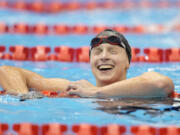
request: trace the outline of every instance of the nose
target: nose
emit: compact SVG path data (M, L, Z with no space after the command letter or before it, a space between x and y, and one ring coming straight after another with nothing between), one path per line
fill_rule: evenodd
M104 49L101 56L101 59L103 62L109 60L109 56L107 51L108 50Z

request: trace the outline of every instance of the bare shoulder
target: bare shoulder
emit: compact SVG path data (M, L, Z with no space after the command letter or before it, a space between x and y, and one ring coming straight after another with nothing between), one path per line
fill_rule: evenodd
M143 77L151 79L151 78L159 80L160 79L169 80L167 81L172 81L170 77L164 75L157 72L151 71L150 72L146 72L142 74Z
M172 93L174 90L174 84L171 78L165 75L158 73L159 72L149 71L151 72L146 72L142 74L142 77L152 82L152 84L156 85L156 86L165 90L169 93Z
M148 71L150 72L146 72L141 75L143 75L148 76L146 75L151 76L165 76L157 72L153 71Z

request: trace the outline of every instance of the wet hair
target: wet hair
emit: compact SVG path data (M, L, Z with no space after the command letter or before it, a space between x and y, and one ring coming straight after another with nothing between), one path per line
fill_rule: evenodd
M118 37L120 40L121 42L122 40L122 42L125 46L125 48L128 58L130 64L132 56L131 52L131 48L126 38L120 33L114 30L110 29L105 29L105 30L98 34L96 37L111 36L113 35ZM91 48L89 53L91 53L92 48Z

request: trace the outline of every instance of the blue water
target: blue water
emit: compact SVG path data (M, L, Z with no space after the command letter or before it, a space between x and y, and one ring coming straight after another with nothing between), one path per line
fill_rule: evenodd
M117 123L126 125L147 124L160 126L163 125L180 125L179 99L175 99L172 102L171 99L135 100L127 100L99 99L88 99L54 98L47 98L28 100L21 102L18 97L6 95L7 96L0 96L0 122L5 122L10 124L20 122L29 122L41 124L43 123L58 122L64 124L87 123L101 125L113 123ZM0 20L9 24L13 24L17 22L26 22L29 24L33 24L39 22L44 22L48 24L65 23L71 25L82 23L87 25L104 24L109 25L124 24L128 25L145 24L166 24L178 14L179 9L173 8L167 9L154 9L146 10L148 9L120 10L103 10L85 11L65 12L54 14L38 14L30 12L19 12L12 10L0 10ZM0 60L0 65L9 65L24 68L30 70L46 77L58 77L67 79L73 81L84 79L88 80L95 85L95 79L92 74L90 66L88 63L74 63L52 62L24 62ZM67 35L63 36L49 35L42 36L32 35L18 35L2 34L0 37L0 44L5 45L7 48L12 45L21 44L30 47L38 45L44 45L51 46L51 48L61 45L67 45L74 48L82 46L89 45L90 39L95 35ZM174 47L180 47L179 33L175 32L159 34L147 34L143 35L133 34L125 34L131 46L140 48L153 47L167 48ZM180 93L180 63L158 63L154 64L142 63L132 63L127 76L129 78L137 76L148 71L155 71L168 76L171 77L175 85L176 91Z
M40 14L32 12L27 12L15 11L12 9L7 10L3 9L0 10L1 21L2 20L8 24L13 24L19 22L20 19L22 22L30 24L35 24L39 22L47 22L45 23L51 25L55 24L60 23L71 25L78 24L86 24L92 26L90 25L104 24L112 26L113 25L122 24L130 26L140 24L148 25L149 24L165 24L179 14L179 9L175 7L174 8L156 9L137 9L137 8L129 10L115 9L109 10L105 10L99 9L91 11L83 10L78 10L73 12L69 11L64 11L60 13L52 14ZM156 15L155 17L154 14L152 10L156 10L154 11ZM106 17L103 16L105 15Z

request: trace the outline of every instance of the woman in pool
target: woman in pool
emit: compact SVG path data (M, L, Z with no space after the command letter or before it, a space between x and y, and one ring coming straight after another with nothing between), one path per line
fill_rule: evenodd
M69 81L64 79L54 78L45 78L33 72L23 69L15 67L7 66L0 66L0 84L4 90L8 93L12 94L16 94L20 93L25 94L31 89L38 91L48 90L49 91L56 91L60 90L70 95L73 94L77 95L81 97L142 97L140 98L149 97L168 97L173 93L174 89L174 85L171 79L168 77L155 72L147 72L139 76L133 78L127 79L126 78L127 71L130 67L131 55L131 49L127 41L123 35L113 30L107 29L99 34L91 41L90 60L92 71L96 79L96 86L93 85L86 80L82 80L74 82Z

